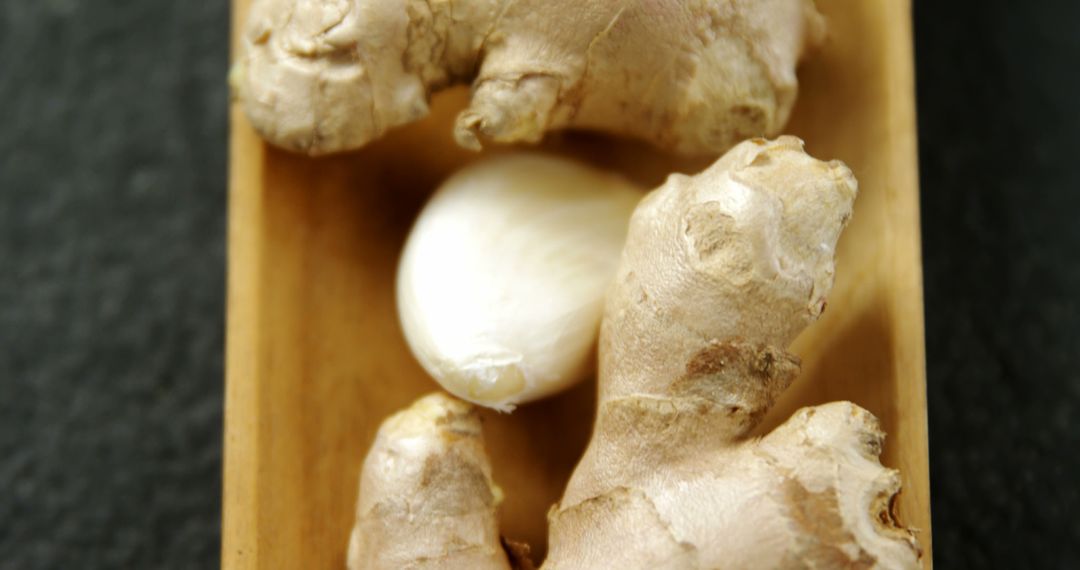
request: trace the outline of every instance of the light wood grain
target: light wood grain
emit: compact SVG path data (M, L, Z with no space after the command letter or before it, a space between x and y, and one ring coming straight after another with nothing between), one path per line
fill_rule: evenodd
M314 161L266 147L257 139L235 104L232 111L223 546L223 566L228 569L343 568L360 463L382 418L435 387L408 353L396 319L392 286L397 257L409 225L431 189L462 164L477 157L452 145L449 122L468 94L461 89L436 98L432 116L357 153ZM837 282L824 318L799 339L794 349L804 360L803 374L766 421L772 427L799 406L841 399L852 400L877 414L889 436L882 461L903 472L904 489L899 501L900 519L917 528L930 567L930 527L922 297L910 8L907 0L818 0L832 27L828 44L801 69L802 93L789 131L804 138L812 155L845 160L861 182L855 216L840 245ZM521 408L512 415L487 414L484 420L496 478L508 494L502 512L504 534L545 549L545 511L558 496L584 444L592 417L593 387L587 384L555 399ZM594 136L551 136L547 149L582 156L648 184L656 184L671 170L691 171L703 163L669 159L637 144L614 144ZM241 31L248 0L234 0L233 37Z

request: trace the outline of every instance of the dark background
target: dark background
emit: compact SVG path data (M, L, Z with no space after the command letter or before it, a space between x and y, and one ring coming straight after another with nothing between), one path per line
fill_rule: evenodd
M219 557L226 154L228 2L10 0L0 3L0 568L213 568ZM1080 568L1077 473L1080 468L1080 167L1080 1L919 0L915 9L926 303L935 563L940 568Z

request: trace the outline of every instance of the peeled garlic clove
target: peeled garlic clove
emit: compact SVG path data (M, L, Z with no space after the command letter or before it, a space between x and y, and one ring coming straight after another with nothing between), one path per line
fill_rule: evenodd
M605 291L613 278L631 214L643 192L622 179L566 159L536 154L496 156L465 168L446 181L422 211L407 240L397 275L398 310L406 338L418 361L446 390L465 400L504 411L561 390L590 375Z

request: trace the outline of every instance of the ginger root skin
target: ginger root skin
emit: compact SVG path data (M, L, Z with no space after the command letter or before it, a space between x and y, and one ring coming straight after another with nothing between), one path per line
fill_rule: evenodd
M851 214L857 183L846 165L810 158L794 136L771 141L756 139L739 144L708 170L691 177L675 175L643 200L633 215L620 267L606 302L599 347L599 400L593 436L560 501L549 512L549 549L544 569L689 569L918 568L921 552L912 532L898 524L890 508L901 484L898 472L884 467L878 461L884 437L874 416L850 402L838 402L802 409L767 436L750 437L751 431L799 371L799 359L784 348L822 313L833 280L835 243Z
M658 454L652 446L632 463L654 461L654 470L633 469L634 475L568 508L565 501L550 512L550 549L544 569L652 568L689 569L726 568L749 569L855 568L918 569L919 548L909 532L899 527L890 510L890 500L900 489L899 473L882 467L877 459L884 437L872 415L850 402L837 402L799 410L791 419L760 440L713 446L704 456L684 453ZM607 412L623 418L615 421L628 428L635 421L639 429L627 429L622 437L641 436L650 427L650 444L666 436L682 441L686 436L672 432L696 428L694 419L676 417L686 411L669 408L666 414L647 406ZM621 469L625 459L609 467Z
M350 537L348 563L349 570L397 570L401 569L494 570L508 567L508 559L501 545L497 525L496 508L502 494L492 481L490 464L484 448L479 415L473 406L440 393L426 396L384 422L362 467L356 523Z
M601 333L598 415L592 439L560 502L549 513L550 549L545 568L916 568L920 551L912 535L896 525L888 508L901 483L897 472L881 466L877 459L884 436L871 414L846 401L802 410L763 439L746 437L799 372L799 359L783 350L822 312L833 281L835 244L851 213L858 186L849 169L840 162L822 162L804 154L801 140L782 136L775 141L753 140L741 143L710 168L694 177L675 175L643 201L632 218L621 266L607 301Z
M537 142L547 131L570 128L590 129L637 138L679 153L717 155L748 136L774 136L787 121L797 93L796 66L806 49L820 41L825 27L811 0L594 1L541 0L256 0L250 11L241 54L229 78L255 129L272 144L313 155L356 149L393 129L426 116L431 93L454 84L472 83L471 103L457 118L454 135L461 146L477 149L484 143Z

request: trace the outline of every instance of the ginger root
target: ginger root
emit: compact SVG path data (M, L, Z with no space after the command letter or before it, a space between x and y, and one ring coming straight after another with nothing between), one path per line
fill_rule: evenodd
M775 141L753 140L738 145L707 170L693 177L673 175L635 210L614 287L608 294L600 336L598 413L593 436L560 501L549 512L549 549L545 569L623 568L662 569L751 568L917 568L921 551L911 532L896 523L890 506L900 486L899 474L878 462L884 436L872 414L846 401L803 409L764 438L749 435L775 399L798 375L799 359L783 349L822 312L833 281L835 244L852 211L857 182L843 163L818 161L805 154L799 139L784 136ZM422 513L413 511L403 534L386 527L371 529L370 550L403 548L416 526L425 524ZM463 502L476 486L444 474L429 481L452 481L438 490L419 488L414 493L450 493ZM433 448L423 465L448 464L455 451L448 443L441 454ZM361 489L361 505L379 501L370 485ZM495 524L495 510L486 507L487 527ZM352 570L391 567L354 563Z
M256 131L275 145L316 155L358 148L393 128L426 116L431 93L453 84L472 83L471 104L457 117L455 136L460 145L478 149L482 142L536 142L549 130L568 128L592 129L639 138L678 152L719 154L746 136L774 136L786 122L797 93L795 68L805 48L821 38L824 25L811 0L583 1L561 0L256 0L251 9L241 54L229 77Z
M479 416L471 405L441 394L431 394L384 422L362 468L356 524L350 538L348 562L350 568L423 569L507 569L508 561L500 543L495 510L502 492L492 482L490 464L484 449Z

